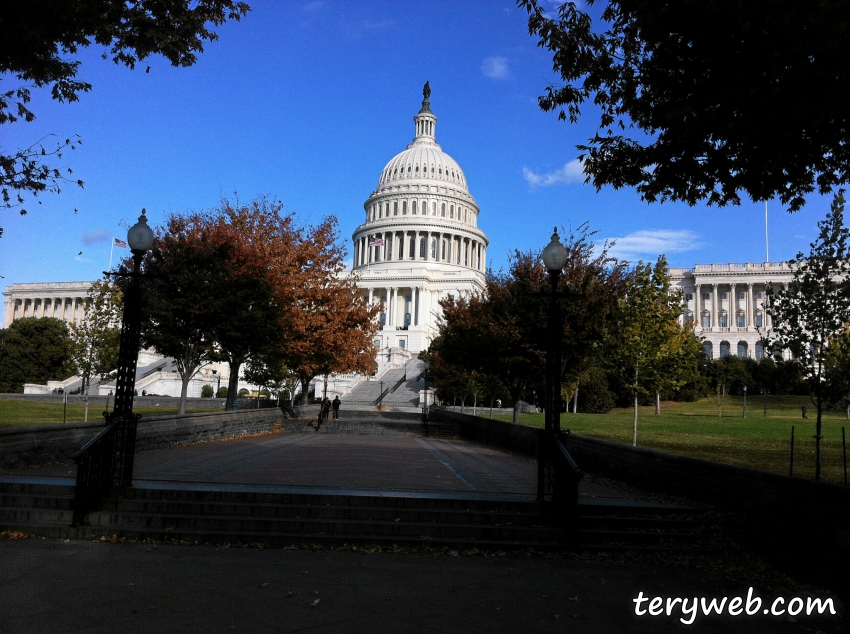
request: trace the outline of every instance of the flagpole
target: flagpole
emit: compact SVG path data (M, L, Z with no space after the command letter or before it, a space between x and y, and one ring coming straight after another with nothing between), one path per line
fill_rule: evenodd
M111 241L110 258L108 271L111 271L113 255L115 240L114 235Z
M766 263L769 263L769 254L768 221L768 203L765 199L765 235L766 257Z

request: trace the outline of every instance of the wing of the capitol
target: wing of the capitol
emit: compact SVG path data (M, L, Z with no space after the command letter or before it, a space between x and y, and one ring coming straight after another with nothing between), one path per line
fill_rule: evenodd
M363 222L353 232L353 266L350 272L367 302L380 306L380 328L374 338L377 374L402 366L427 348L436 335L441 309L438 301L448 296L462 297L485 291L487 236L479 227L479 210L461 166L436 143L437 118L430 108L428 86L419 112L414 117L414 137L404 150L393 157L380 172L375 190L365 200ZM760 332L771 325L763 307L767 283L779 288L791 281L793 271L783 263L758 263L699 264L692 268L670 268L671 283L683 291L682 321L693 322L696 335L702 337L707 355L715 359L730 355L757 358L764 356ZM72 324L84 319L90 282L31 283L13 284L6 288L3 328L23 317L54 317ZM148 392L178 396L181 384L173 362L148 351L140 357L139 392L148 384ZM189 396L200 396L201 387L228 376L226 365L205 367L192 381ZM328 393L346 393L356 377L346 376L334 380ZM27 386L26 391L37 393L74 385L75 376L51 386ZM108 382L92 388L105 395L113 386Z

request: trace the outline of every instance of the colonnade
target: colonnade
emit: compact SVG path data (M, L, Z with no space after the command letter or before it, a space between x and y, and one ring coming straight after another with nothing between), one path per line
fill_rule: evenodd
M694 316L699 326L706 328L729 330L746 330L758 327L770 327L770 317L763 308L766 284L761 283L757 284L749 282L739 284L731 283L696 283L695 288ZM728 287L728 309L723 309L720 286ZM722 324L720 317L725 310L727 319L726 324ZM755 297L755 292L760 292L763 298L759 302ZM710 318L707 326L704 322L703 318L707 313ZM706 291L710 295L707 305L703 295ZM788 284L780 282L775 285L780 289ZM762 320L760 324L755 320L759 314ZM738 298L738 292L743 293L743 299ZM743 318L742 322L737 321L739 315ZM759 291L753 287L760 286Z
M5 304L3 326L7 327L15 320L27 317L41 318L46 317L53 317L71 324L79 323L84 319L88 300L87 296L73 296L69 297L40 297L7 298Z
M379 232L362 236L355 241L355 266L359 267L371 263L393 261L428 261L449 263L467 267L480 271L484 270L486 262L486 248L484 243L473 238L443 231L421 230L404 230Z

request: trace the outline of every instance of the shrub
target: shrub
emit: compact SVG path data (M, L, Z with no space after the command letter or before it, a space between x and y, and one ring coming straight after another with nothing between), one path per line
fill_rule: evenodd
M214 394L214 390L212 386L207 384L202 387L201 394L201 398L211 398Z

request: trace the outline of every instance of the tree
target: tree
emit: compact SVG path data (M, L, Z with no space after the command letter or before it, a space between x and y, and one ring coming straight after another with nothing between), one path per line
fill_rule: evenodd
M850 231L844 226L843 217L845 205L842 189L835 196L827 218L817 224L820 230L818 238L810 246L809 254L798 253L796 259L788 262L794 269L792 281L782 290L767 288L767 311L772 319L772 327L766 337L779 358L784 350L789 350L795 359L799 359L810 398L817 410L816 427L816 480L820 478L821 469L822 411L836 388L835 374L827 371L827 360L830 355L830 349L839 340L850 320Z
M85 319L69 326L71 360L82 380L81 392L86 395L86 405L85 420L88 414L88 394L92 377L104 378L117 368L120 342L122 311L122 291L106 279L94 283L89 290Z
M377 317L379 306L369 306L356 285L356 277L343 275L346 250L338 244L337 221L331 218L307 230L301 244L298 265L301 272L300 283L289 290L298 309L286 323L285 365L298 374L302 387L301 393L303 403L307 403L309 383L317 376L332 373L358 372L367 373L372 372L375 359L375 350L372 340L378 328Z
M56 318L39 318L29 317L13 321L8 328L0 331L0 392L23 392L24 383L46 384L48 381L64 379L73 373L70 355L70 341L66 323Z
M543 393L543 371L547 339L548 306L550 283L539 254L515 252L511 258L508 272L487 272L486 296L474 296L456 299L451 296L441 301L443 314L439 337L432 342L431 351L441 356L446 363L497 377L508 392L514 404L514 422L518 422L518 402L531 388ZM585 224L568 234L565 244L568 254L567 264L560 278L559 292L562 300L562 356L559 362L561 376L575 376L582 371L595 343L602 341L616 314L617 300L624 292L624 264L609 257L606 244L598 254L591 240L593 234Z
M553 57L553 69L564 85L548 87L538 103L544 111L559 111L559 118L577 122L586 101L599 116L598 130L588 144L578 145L585 174L595 186L634 187L645 201L669 200L720 205L739 204L741 192L757 202L778 196L791 212L800 209L809 192L827 193L850 179L850 114L845 106L850 99L850 4L841 2L798 3L791 0L757 0L736 3L695 0L659 3L652 0L587 0L588 11L578 10L576 1L563 4L554 18L546 15L539 0L517 0L529 15L529 32Z
M219 26L229 19L240 20L250 9L246 3L234 0L31 0L5 4L0 19L0 74L14 77L18 85L0 94L0 124L33 121L36 116L27 106L31 99L31 89L51 86L51 98L61 102L73 102L79 100L79 93L91 91L92 85L76 77L81 61L73 58L79 50L94 43L107 49L102 56L131 69L152 55L161 54L175 67L188 67L195 63L205 41L215 41L218 37L207 25ZM43 139L26 148L0 153L0 192L5 208L23 205L25 192L35 195L44 191L59 193L61 185L71 181L82 187L82 180L74 181L54 167L42 162L49 156L60 157L63 150L75 148L80 142L77 137L71 137L49 149L44 147Z
M625 298L620 301L620 312L618 327L610 332L616 343L616 355L614 362L624 378L633 397L634 409L633 446L637 440L638 402L641 395L654 395L685 383L690 376L688 369L696 370L697 355L702 353L690 327L681 327L678 321L681 311L681 294L671 288L665 259L662 254L655 265L639 263L634 271Z

